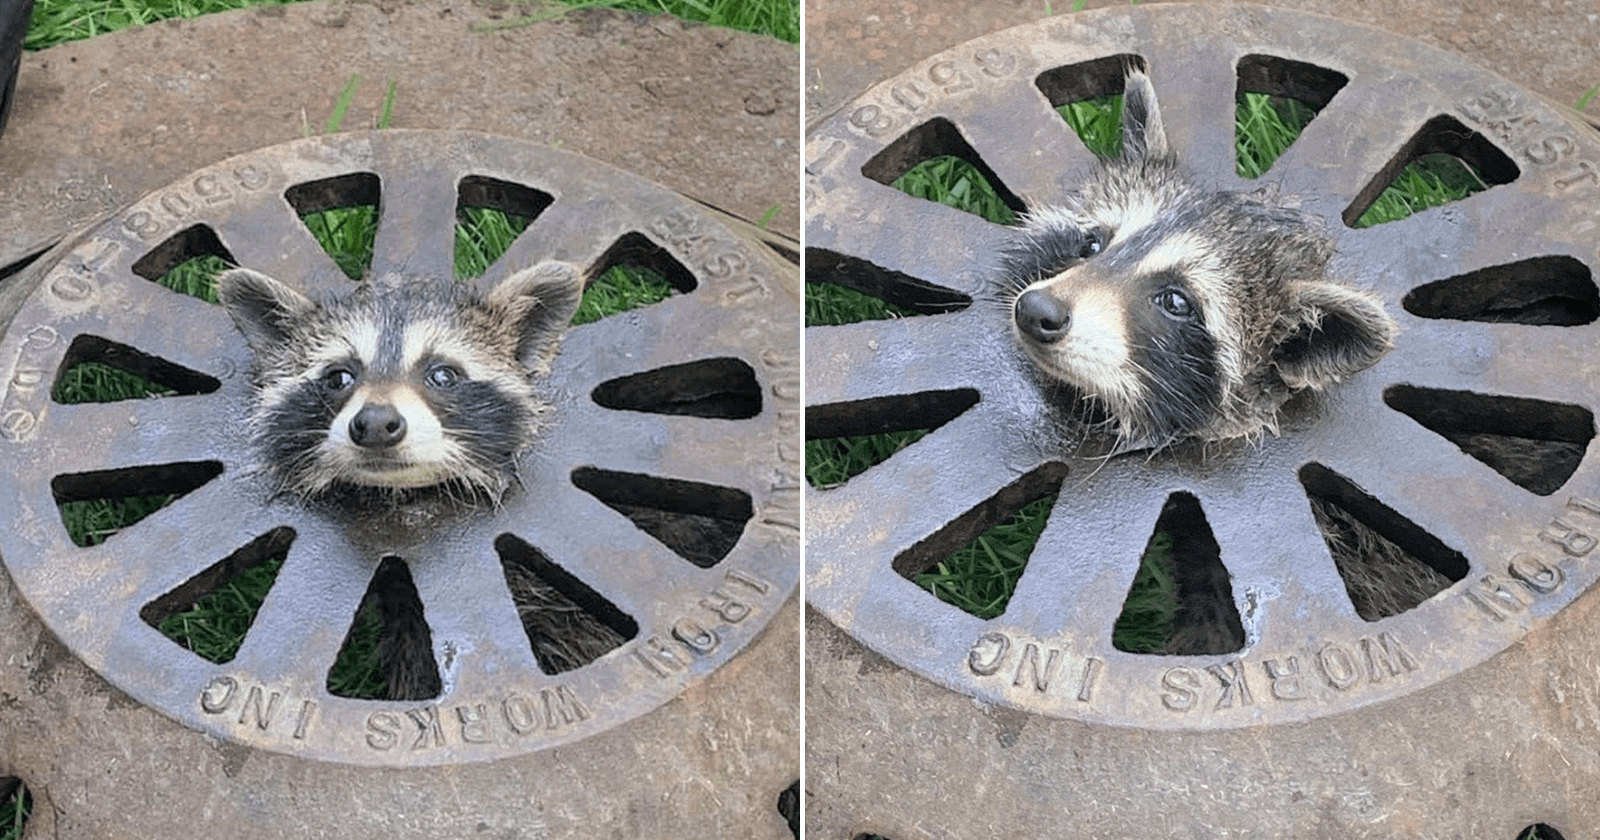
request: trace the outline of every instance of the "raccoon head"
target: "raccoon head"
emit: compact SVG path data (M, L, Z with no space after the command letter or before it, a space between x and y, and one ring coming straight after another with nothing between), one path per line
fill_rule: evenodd
M567 264L546 262L512 276L483 296L463 284L415 283L394 286L368 283L346 296L317 302L269 276L246 269L227 270L219 277L218 296L253 351L255 392L248 414L249 431L266 471L276 479L279 491L309 498L342 494L350 498L396 500L414 489L439 487L458 497L498 500L516 479L516 456L532 443L548 410L531 378L545 374L582 293L578 270Z
M1333 241L1317 218L1267 202L1259 195L1208 190L1191 179L1169 149L1151 83L1142 72L1132 72L1125 82L1122 157L1108 161L1063 204L1032 209L1001 259L1001 279L1015 339L1048 386L1064 385L1072 403L1097 408L1126 445L1161 447L1188 437L1206 441L1255 436L1276 427L1278 409L1296 390L1325 388L1377 362L1390 348L1398 328L1375 297L1324 279Z

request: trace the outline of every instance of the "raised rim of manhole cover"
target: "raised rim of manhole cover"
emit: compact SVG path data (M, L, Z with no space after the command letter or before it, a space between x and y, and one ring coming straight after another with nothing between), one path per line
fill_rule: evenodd
M1600 198L1600 138L1572 114L1452 55L1366 26L1260 7L1167 5L1072 14L1000 31L936 55L877 85L812 127L807 139L807 278L889 293L938 314L806 330L808 437L838 437L897 428L937 427L925 437L839 487L807 490L807 600L875 652L960 693L1053 717L1144 728L1213 729L1302 720L1369 705L1444 680L1504 650L1585 591L1600 572L1591 557L1600 533L1600 457L1589 444L1600 393L1594 274L1600 261L1592 218ZM1127 67L1146 67L1179 159L1223 190L1268 189L1326 220L1337 241L1332 276L1379 295L1402 328L1395 351L1322 399L1299 406L1280 436L1198 457L1170 454L1098 460L1072 457L1011 350L1006 307L994 305L985 279L1008 229L892 189L888 182L922 159L951 153L979 166L1016 208L1065 194L1095 162L1055 107L1120 90ZM1176 492L1195 497L1219 544L1247 641L1239 652L1212 656L1137 655L1116 649L1111 632L1162 504ZM1451 565L1452 584L1411 610L1370 622L1358 616L1309 509L1310 493L1334 495ZM1005 611L986 621L939 601L901 572L927 550L1047 494L1060 494ZM1352 223L1408 160L1431 151L1452 154L1476 166L1490 186L1462 200L1389 223L1357 229ZM1234 165L1234 100L1244 90L1305 100L1320 113L1259 181L1242 179ZM1577 443L1581 457L1558 489L1526 489L1431 428ZM1572 322L1494 323L1496 301L1515 307L1524 293L1574 300L1588 314Z
M540 145L466 132L390 130L312 138L245 154L192 173L90 229L12 282L3 311L15 312L0 344L1 555L26 600L77 657L138 701L218 738L297 756L366 765L433 765L502 758L576 741L649 712L720 667L755 638L798 584L798 284L792 268L691 201L609 166ZM451 278L458 206L482 206L533 218L527 228L476 282L482 289L545 259L565 260L588 270L636 258L665 276L676 292L665 300L570 329L543 390L553 403L549 426L518 466L523 485L504 501L424 528L346 528L337 517L271 494L242 435L251 356L223 308L151 282L183 259L210 253L317 292L356 288L309 234L301 214L354 203L379 206L371 277ZM405 559L430 628L443 691L427 701L363 700L331 695L325 678L376 569L387 555ZM227 559L287 542L284 564L235 656L219 664L204 659L155 630L148 609L159 599L206 588ZM627 641L584 666L549 675L540 668L507 590L504 550L545 557L574 599L579 591ZM80 497L174 491L184 495L96 546L79 547L64 528L61 503ZM62 404L52 394L64 366L87 359L143 371L179 394L106 403ZM737 528L720 556L691 559L623 514L631 504L732 521ZM738 410L681 408L700 394L731 394Z

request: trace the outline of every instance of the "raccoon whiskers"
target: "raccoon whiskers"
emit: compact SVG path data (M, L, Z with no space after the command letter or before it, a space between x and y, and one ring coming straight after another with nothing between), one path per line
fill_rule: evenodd
M1067 382L1101 405L1126 443L1144 441L1160 450L1183 440L1261 439L1267 432L1277 433L1279 410L1295 391L1324 389L1377 362L1392 345L1397 326L1376 298L1325 279L1334 241L1320 219L1271 203L1273 190L1239 193L1207 189L1182 168L1167 144L1152 86L1143 72L1132 71L1124 84L1123 156L1105 162L1060 205L1030 208L1012 240L1000 249L992 286L995 303L1007 308L1013 338L1043 380Z
M344 297L316 301L272 278L247 269L229 269L218 278L219 297L253 351L253 399L245 425L275 492L309 500L330 497L357 508L367 504L390 507L427 494L472 507L485 501L498 505L517 480L517 460L534 442L550 409L537 390L537 379L546 373L582 291L578 269L562 263L544 263L511 276L484 295L461 283L364 284Z

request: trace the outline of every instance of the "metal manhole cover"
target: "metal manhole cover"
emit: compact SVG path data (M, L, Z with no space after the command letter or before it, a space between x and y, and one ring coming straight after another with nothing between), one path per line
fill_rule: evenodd
M1503 651L1592 585L1600 505L1591 441L1597 393L1593 209L1600 198L1600 140L1575 117L1488 73L1391 35L1320 17L1257 8L1167 6L1062 16L980 37L882 82L813 127L807 142L807 280L843 283L936 314L807 330L807 435L817 439L932 426L929 435L839 487L807 490L807 600L860 642L924 676L972 696L1053 717L1156 729L1212 729L1301 720L1368 705L1442 681ZM1012 348L1007 311L987 284L1008 229L888 187L918 161L949 153L989 174L1007 204L1048 204L1081 181L1095 159L1055 109L1068 102L1119 92L1129 66L1147 68L1176 154L1204 181L1231 190L1267 189L1325 220L1336 239L1332 278L1379 294L1402 330L1395 351L1324 398L1297 407L1279 436L1197 457L1174 452L1103 459L1079 457L1061 439ZM1128 653L1113 646L1112 631L1159 513L1176 493L1197 500L1219 547L1246 642L1228 655L1176 656ZM1307 501L1317 495L1349 501L1389 536L1440 558L1454 583L1413 609L1370 621L1358 616ZM985 621L937 600L908 579L940 548L947 550L1021 504L1057 493L1048 522L1002 615ZM1468 161L1489 187L1458 202L1369 228L1354 223L1408 161L1437 151ZM1243 90L1299 99L1319 113L1258 183L1235 171L1235 95ZM1536 480L1468 454L1478 433L1566 445L1582 455Z
M190 175L87 231L16 282L0 354L4 526L0 549L19 589L56 635L90 667L139 701L216 737L297 756L368 765L428 765L494 759L577 741L654 709L727 662L758 635L797 584L798 494L793 436L797 428L796 291L772 256L691 202L611 168L541 146L461 132L384 131L309 139L236 157ZM662 270L678 293L658 303L570 329L543 390L554 404L548 428L519 464L521 483L503 502L412 528L399 516L360 528L315 507L273 496L241 429L252 360L224 309L151 282L174 264L199 254L219 255L317 293L346 293L356 287L313 239L300 215L365 202L380 206L370 277L453 282L454 226L460 207L488 207L533 218L527 228L476 282L481 289L545 259L593 269L638 256ZM442 688L424 701L363 700L329 693L328 672L374 574L388 557L405 562L425 613ZM548 674L536 659L508 591L506 555L515 555L597 608L626 637L619 647L583 666ZM150 617L210 586L223 569L288 545L283 565L235 657L209 662L157 632ZM64 367L88 359L139 370L177 390L171 397L66 405L51 396ZM84 497L180 492L176 501L95 546L78 546L64 529L61 504ZM682 540L629 518L641 508L721 521L726 539L711 556L685 554Z

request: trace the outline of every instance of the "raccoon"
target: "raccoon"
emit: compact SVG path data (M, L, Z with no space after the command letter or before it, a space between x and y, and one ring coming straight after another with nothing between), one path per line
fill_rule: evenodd
M1079 191L1062 203L1029 211L1014 242L1001 254L1001 286L1008 299L1016 342L1050 389L1066 394L1065 402L1091 405L1127 448L1162 448L1183 440L1254 439L1277 429L1279 409L1296 391L1324 389L1378 361L1391 347L1398 328L1375 297L1325 279L1333 242L1317 219L1253 195L1208 189L1186 172L1168 146L1151 84L1143 72L1131 72L1125 84L1121 158L1105 162Z
M344 297L317 301L262 273L240 267L219 276L219 298L253 352L253 394L247 417L248 434L275 493L353 513L351 522L390 520L366 515L437 502L498 505L518 481L517 457L534 443L550 409L534 385L545 375L581 297L580 273L568 264L547 262L513 275L483 295L462 283L365 283ZM442 690L429 630L405 562L391 556L380 564L360 611L375 611L382 629L376 652L390 699L419 700L435 697ZM619 645L622 637L530 570L512 562L506 569L508 587L542 668L558 671L581 665Z
M1207 445L1234 439L1259 441L1277 431L1282 406L1297 392L1323 390L1379 361L1392 347L1398 328L1376 297L1326 279L1333 241L1318 219L1253 194L1221 191L1203 185L1184 169L1168 145L1152 85L1144 73L1132 70L1125 81L1121 158L1106 160L1078 191L1059 204L1030 209L1010 245L999 256L999 291L1017 345L1041 388L1062 410L1061 422L1108 431L1116 442L1105 451L1160 450L1186 442ZM1161 654L1223 654L1241 649L1246 639L1232 600L1230 580L1198 505L1170 503L1162 517L1172 547L1161 559L1176 581L1178 602L1172 632ZM1313 515L1326 534L1358 614L1370 621L1409 609L1451 583L1444 576L1325 500L1312 498Z
M544 375L580 297L578 271L561 263L545 263L512 276L482 297L464 283L364 284L347 296L319 302L264 274L243 268L226 271L218 279L219 298L253 350L255 395L248 416L249 433L278 492L308 499L330 499L361 504L402 501L420 490L442 490L459 498L497 503L516 480L516 457L533 442L548 411L531 378Z

